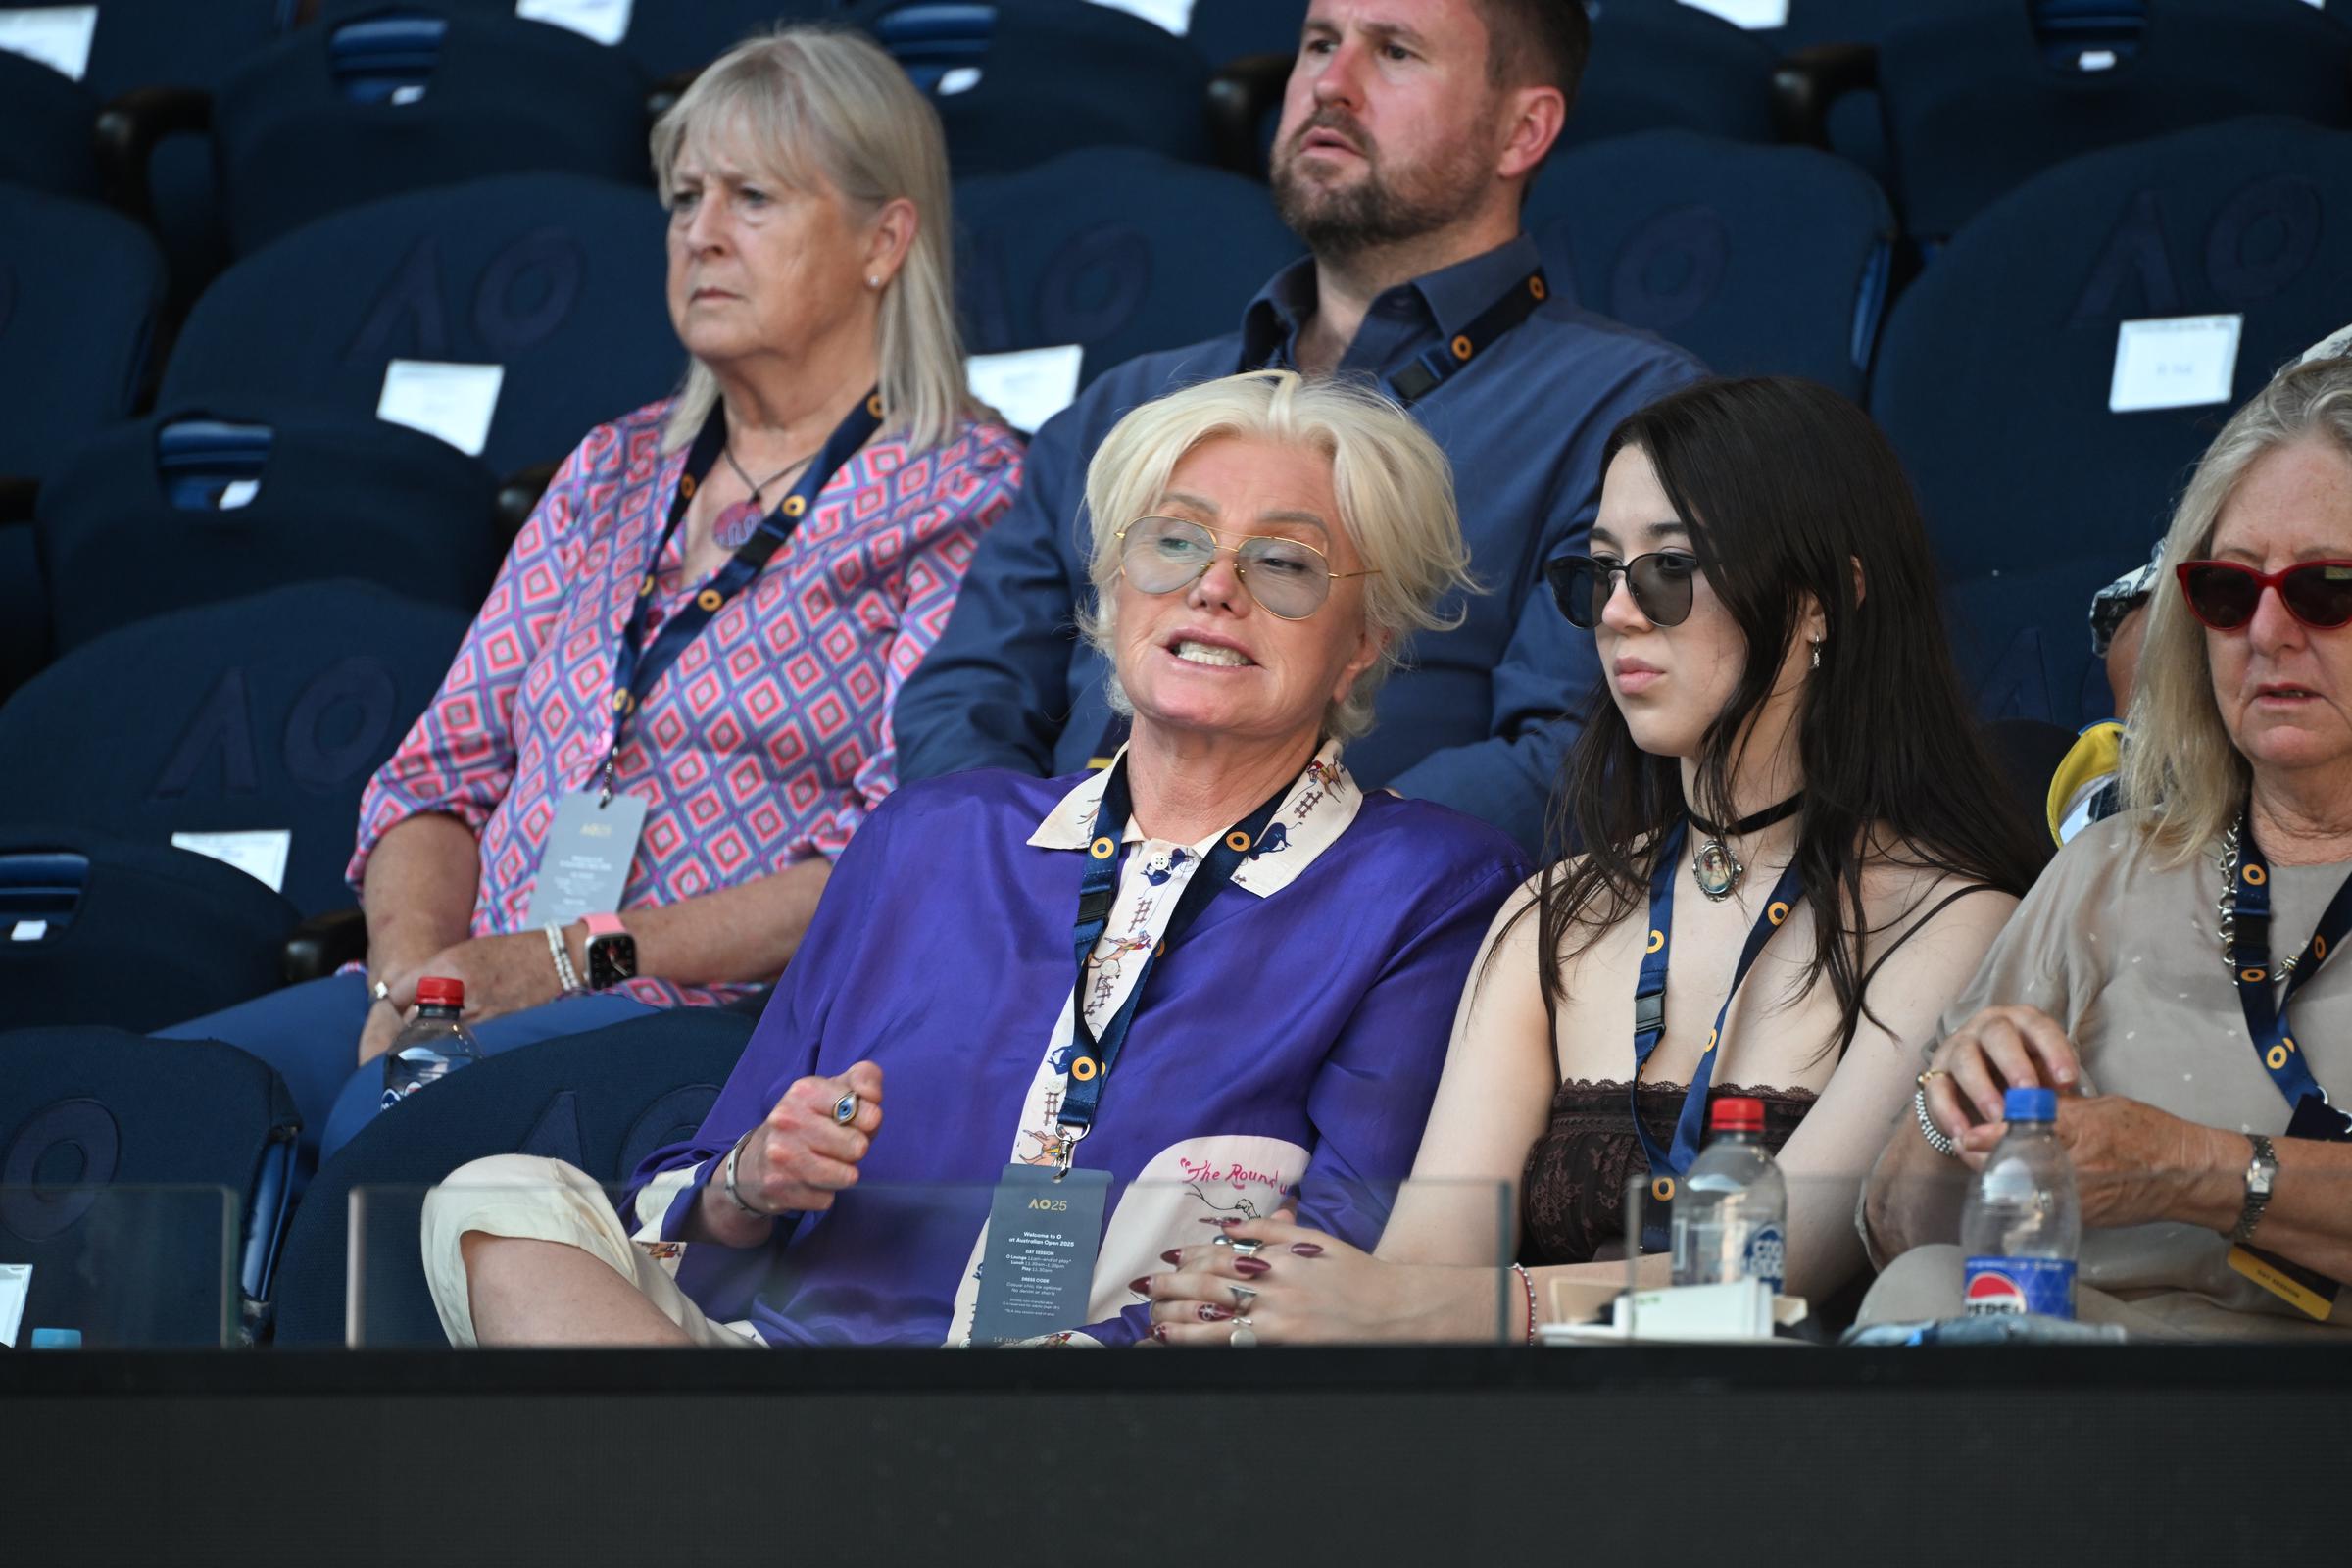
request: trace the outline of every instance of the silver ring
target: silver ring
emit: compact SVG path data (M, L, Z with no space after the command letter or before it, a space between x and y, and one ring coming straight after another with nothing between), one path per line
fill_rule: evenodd
M1257 1294L1253 1289L1236 1284L1228 1287L1233 1298L1237 1311L1244 1316L1248 1314Z
M840 1125L849 1125L858 1115L860 1104L860 1098L854 1090L844 1094L835 1103L832 1110L833 1119Z
M371 993L374 1002L380 1004L390 1001L390 989L386 981L379 979L372 984Z
M1210 1245L1231 1248L1239 1257L1253 1257L1266 1244L1260 1240L1238 1239L1221 1230L1212 1240Z
M1247 1315L1235 1319L1229 1338L1230 1345L1238 1348L1246 1348L1253 1347L1258 1343L1258 1339Z

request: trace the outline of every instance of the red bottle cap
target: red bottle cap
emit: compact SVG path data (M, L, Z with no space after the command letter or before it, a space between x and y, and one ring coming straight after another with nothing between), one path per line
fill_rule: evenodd
M465 988L463 980L447 977L426 977L418 980L416 997L418 1005L445 1005L462 1008L465 999Z
M1715 1100L1711 1104L1709 1125L1712 1132L1751 1132L1761 1134L1764 1124L1764 1108L1761 1101L1751 1097L1727 1096Z

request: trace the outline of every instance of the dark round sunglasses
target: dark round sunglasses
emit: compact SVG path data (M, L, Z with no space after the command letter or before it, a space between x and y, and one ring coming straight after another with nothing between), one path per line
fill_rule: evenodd
M1694 584L1701 568L1695 556L1686 552L1653 552L1623 562L1581 556L1558 557L1544 564L1544 574L1559 610L1572 624L1584 629L1596 628L1618 578L1623 577L1639 611L1655 626L1677 626L1690 615Z
M2352 621L2352 561L2331 560L2300 563L2269 574L2235 562L2208 560L2184 562L2176 567L2176 575L2192 613L2208 627L2221 631L2242 630L2255 616L2263 591L2275 588L2291 617L2312 629L2338 629Z

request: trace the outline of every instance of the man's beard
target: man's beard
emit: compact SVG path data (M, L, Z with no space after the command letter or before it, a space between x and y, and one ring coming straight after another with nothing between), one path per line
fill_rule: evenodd
M1419 238L1447 226L1472 211L1485 192L1474 159L1466 156L1456 160L1459 168L1431 172L1437 176L1424 182L1427 194L1409 195L1385 179L1377 153L1358 127L1338 118L1311 117L1293 134L1288 150L1278 155L1271 178L1277 209L1284 222L1319 256L1349 256ZM1337 129L1353 139L1365 158L1366 171L1354 184L1338 188L1317 185L1300 176L1298 143L1309 131L1320 126Z

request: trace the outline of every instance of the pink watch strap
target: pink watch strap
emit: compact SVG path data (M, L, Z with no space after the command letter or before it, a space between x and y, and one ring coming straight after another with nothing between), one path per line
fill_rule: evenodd
M626 927L616 912L589 913L583 917L589 939L593 941L598 937L626 934Z

